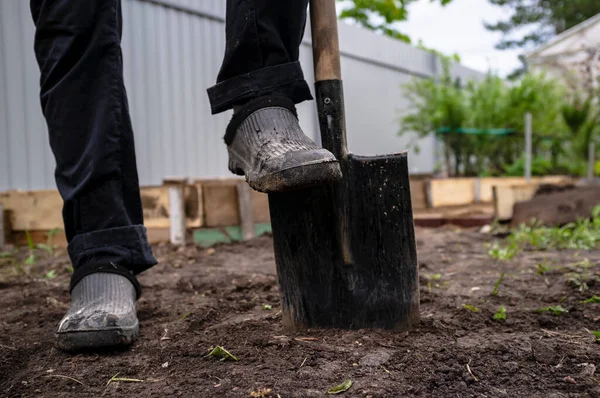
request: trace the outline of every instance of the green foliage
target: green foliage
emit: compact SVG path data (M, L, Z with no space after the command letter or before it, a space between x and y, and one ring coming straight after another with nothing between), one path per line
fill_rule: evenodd
M54 279L56 276L56 271L54 270L50 270L50 271L46 273L45 277L48 279Z
M504 261L510 260L520 251L520 247L515 243L511 243L510 245L504 246L500 245L498 242L494 242L494 243L488 250L488 255L494 259Z
M212 348L208 355L206 356L211 356L219 358L221 362L222 361L229 360L238 361L238 358L233 355L227 350L224 348L220 346L215 346L217 347Z
M493 319L497 321L504 320L506 320L506 310L504 306L500 306L496 313L494 314Z
M597 344L598 343L600 343L600 332L598 331L593 331L589 330L590 334L593 334L591 335L595 336Z
M531 166L531 170L532 176L542 176L551 174L553 172L554 168L550 160L546 159L542 157L537 157L532 159ZM521 155L515 162L511 164L507 164L503 165L504 172L503 175L508 176L524 176L525 172L525 158Z
M556 35L600 13L600 2L595 0L488 0L492 4L512 9L512 14L508 19L493 24L485 23L487 30L502 33L505 37L495 46L499 49L521 48L530 45L540 45ZM522 33L524 28L526 33L518 38L514 39L514 33Z
M53 254L55 249L55 245L53 245L53 239L61 230L58 228L56 228L51 230L46 234L47 236L47 242L44 244L38 244L37 247L45 251L49 254L51 255Z
M407 42L411 41L410 37L402 33L394 26L396 22L406 21L408 18L408 13L407 6L418 0L337 0L345 4L338 18L353 21L367 29ZM443 5L449 4L452 0L429 0L436 1Z
M537 272L539 275L543 275L547 273L553 269L548 265L547 265L545 261L543 262L538 264L537 267Z
M551 306L536 310L536 312L542 313L543 312L548 312L556 316L568 313L568 310L564 309L562 306L558 305L559 306Z
M450 73L453 60L449 57L442 57L442 73L437 81L430 79L414 79L402 87L410 105L409 112L400 119L400 135L416 133L417 137L424 137L444 127L451 132L437 135L444 144L444 156L447 170L455 175L515 175L524 172L524 120L526 112L531 112L534 120L533 149L535 153L550 152L555 142L562 143L563 138L568 136L566 125L562 119L561 108L566 89L563 84L542 74L528 74L517 82L510 85L499 77L490 73L483 79L464 82L454 79ZM536 155L534 165L534 174L539 175L547 174L559 165ZM454 133L460 129L506 129L515 133L508 135L491 135Z
M342 393L350 389L352 385L353 384L351 380L346 380L341 384L331 388L328 390L328 394L333 395Z
M478 313L480 311L479 308L476 307L472 305L464 304L463 303L462 307L471 312L472 312Z
M600 123L600 109L595 103L595 98L596 94L592 91L584 94L576 90L563 102L561 110L562 116L568 128L569 133L568 140L570 144L563 152L571 158L576 159L585 160L578 165L587 168L588 150L589 146L593 139L597 135Z
M499 288L504 278L505 273L501 273L500 277L499 278L495 284L494 288L491 294L493 296L497 296L499 292Z
M424 275L424 276L427 280L428 291L431 293L433 285L433 281L439 281L441 278L441 274L435 274L433 275Z
M503 244L496 242L488 248L488 255L494 259L506 261L511 259L526 247L530 247L536 250L561 249L580 249L589 250L600 246L600 206L596 206L592 211L591 218L579 220L560 227L552 227L540 226L534 221L529 224L522 224L511 232ZM588 278L584 275L586 280L581 280L581 273L571 275L572 283L585 290L587 286L585 284ZM588 259L584 259L571 267L586 270L592 266ZM537 271L540 276L549 271L550 267L539 263Z
M37 261L36 256L34 250L35 250L35 246L33 242L32 238L29 232L30 231L25 231L26 235L27 242L29 250L29 254L27 258L25 259L24 263L28 265L32 265L33 264Z
M600 297L596 296L593 296L588 299L582 301L581 303L586 304L593 303L600 304Z
M508 238L509 247L529 245L537 250L556 249L592 249L597 247L600 240L600 205L594 208L591 219L582 219L576 222L567 224L561 227L549 227L533 225L526 225L522 224L518 229L514 230Z

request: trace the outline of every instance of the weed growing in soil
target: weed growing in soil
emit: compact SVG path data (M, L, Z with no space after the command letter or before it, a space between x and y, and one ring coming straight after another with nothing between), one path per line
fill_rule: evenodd
M37 261L36 256L34 250L35 250L35 246L32 239L30 234L29 231L25 231L26 235L27 242L29 250L29 256L25 259L24 263L28 265L32 265L33 264Z
M547 312L551 313L556 316L568 313L568 310L559 305L557 306L551 306L536 310L536 312L542 313L543 312Z
M57 228L50 230L47 234L47 241L45 244L41 243L37 245L38 248L43 250L47 252L48 254L53 255L56 247L53 244L53 239L61 230L58 228ZM29 239L28 242L29 244ZM31 244L30 247L31 249Z
M590 333L596 337L596 342L599 343L600 343L600 332L598 331L593 331L589 330Z
M570 223L560 227L548 227L540 225L533 220L529 225L523 223L508 236L504 245L495 242L488 250L488 255L495 259L506 261L511 259L526 247L530 247L536 250L561 249L581 249L588 250L597 247L600 243L600 206L596 206L593 211L591 219L581 219L576 222ZM538 265L538 273L542 274L546 271L543 265Z
M224 348L220 346L215 346L217 347L213 348L207 356L213 356L219 358L220 358L221 361L230 360L238 361L238 358L236 357Z
M432 293L433 281L439 281L441 278L441 274L435 274L433 275L424 275L424 276L427 280L427 285L429 293Z
M592 297L586 300L581 301L582 304L596 303L600 303L600 297L596 296L592 296Z
M499 292L499 288L504 278L505 273L501 273L500 277L499 278L495 284L494 288L491 294L493 296L497 296Z
M479 308L476 307L472 305L464 304L462 306L469 311L474 312L476 313L480 311Z
M505 247L503 247L496 242L488 249L488 255L496 260L507 261L513 258L520 250L517 244L512 243Z
M545 260L543 262L538 264L537 267L537 272L539 275L543 275L551 271L552 269L550 265L549 266Z
M498 321L502 320L506 320L506 310L504 306L500 306L496 313L494 314L493 319Z

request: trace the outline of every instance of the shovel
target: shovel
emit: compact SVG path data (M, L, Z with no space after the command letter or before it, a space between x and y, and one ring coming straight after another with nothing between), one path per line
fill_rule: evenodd
M373 328L407 330L419 322L419 290L417 261L406 152L369 157L349 153L346 140L343 88L341 73L335 0L311 0L310 10L315 78L316 101L323 147L331 151L340 162L343 178L337 183L289 192L269 194L269 203L280 292L284 327L288 330L318 327L349 329Z

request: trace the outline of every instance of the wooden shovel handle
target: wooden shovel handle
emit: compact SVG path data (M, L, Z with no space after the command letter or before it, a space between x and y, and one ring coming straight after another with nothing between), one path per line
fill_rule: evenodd
M310 9L313 55L315 81L332 80L341 80L341 72L339 46L338 32L337 25L336 0L310 0Z

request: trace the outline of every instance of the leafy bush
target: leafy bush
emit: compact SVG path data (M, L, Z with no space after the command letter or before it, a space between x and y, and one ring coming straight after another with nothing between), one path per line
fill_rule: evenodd
M580 175L586 171L587 146L598 130L600 115L596 101L584 102L571 94L564 84L543 74L526 74L518 82L508 83L490 72L482 79L462 82L451 75L452 58L442 56L443 72L437 81L432 79L415 79L402 87L410 105L409 112L401 118L400 134L414 134L418 137L425 137L441 129L449 132L437 134L444 145L444 160L447 170L454 175L474 176L479 175L524 175L524 146L525 114L531 112L533 119L533 136L532 147L534 156L532 175L545 175L555 172L563 172ZM514 134L461 134L458 129L476 129L483 130L504 129Z

